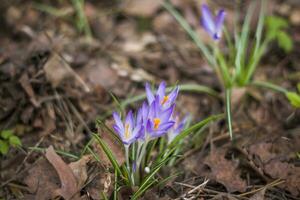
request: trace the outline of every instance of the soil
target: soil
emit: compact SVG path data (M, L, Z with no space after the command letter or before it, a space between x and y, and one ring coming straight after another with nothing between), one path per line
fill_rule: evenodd
M143 93L145 82L159 83L164 80L170 85L179 84L201 84L209 87L224 95L222 87L212 69L207 63L198 49L171 15L162 6L159 0L102 1L86 0L84 6L87 21L90 26L91 38L81 27L81 22L71 1L26 1L12 0L0 4L0 95L0 130L11 129L22 141L22 148L10 148L7 155L0 155L0 199L58 199L57 195L65 199L103 199L99 191L109 195L113 192L115 178L107 160L97 145L92 147L102 161L98 163L90 154L80 157L82 151L91 138L93 132L97 132L96 119L101 117L108 125L112 124L111 112L117 108L113 95L120 101ZM170 180L162 186L153 187L144 194L143 199L249 199L253 200L268 199L300 199L300 110L292 107L284 95L270 90L250 86L242 89L238 88L234 90L232 104L234 140L230 140L225 119L208 127L201 137L185 139L186 147L181 157L172 167L167 166L159 172L161 176L169 175L181 171L180 175ZM269 80L293 92L300 81L300 3L296 0L270 0L267 13L282 16L289 21L288 31L293 39L293 50L287 54L275 43L270 47L259 66L254 79L259 80ZM223 113L225 109L224 102L220 99L203 93L180 92L177 105L178 111L191 116L195 123L213 114ZM206 43L212 42L199 24L199 1L185 1L173 0L171 1L203 38ZM208 1L213 9L224 7L228 13L226 21L232 26L235 5L233 1ZM112 138L105 138L117 155L119 163L124 163L124 158ZM133 188L123 188L118 195L119 199L128 199ZM250 1L242 2L240 9L245 10ZM70 153L69 155L55 153L54 149ZM137 108L137 104L132 104L128 107Z

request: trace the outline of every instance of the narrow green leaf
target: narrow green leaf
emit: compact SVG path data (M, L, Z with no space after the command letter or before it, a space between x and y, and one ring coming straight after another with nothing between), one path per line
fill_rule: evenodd
M250 26L251 17L252 17L254 9L254 3L252 3L249 8L247 12L240 37L239 36L238 45L237 54L235 62L236 72L236 76L239 77L242 72L243 68L245 64L246 55L247 51L245 51L249 48L246 48L246 47L248 43Z
M255 37L256 35L256 43L255 47L254 54L256 54L260 46L262 35L263 27L265 19L265 14L264 16L265 10L266 2L267 1L263 0L261 2L261 7L260 11L259 20L257 26L256 33Z
M290 102L292 106L294 106L296 108L300 108L300 95L294 92L286 92L286 94L285 92L286 96Z
M116 96L115 98L115 94L114 96L110 91L109 93L110 95L117 106L117 107L122 114L123 114L124 110L124 109L121 104L119 100L118 100Z
M61 150L55 150L56 153L60 155L68 157L76 160L80 159L80 157L74 154L69 153ZM46 148L34 147L28 147L28 149L35 151L41 152L45 152Z
M231 89L226 89L225 93L226 97L225 102L226 100L226 113L227 125L229 130L229 134L232 141L233 138L232 123L231 103Z
M9 147L8 143L5 141L0 139L0 152L2 155L6 155L8 153Z
M170 158L164 160L151 170L151 172L146 176L144 180L141 184L139 188L134 194L131 199L131 200L135 200L139 197L149 188L157 181L153 180L155 181L152 180L155 174L157 174L157 173L163 165L165 165Z
M273 90L277 92L285 93L289 91L284 88L269 82L265 81L253 81L252 83L251 81L251 85L258 87L263 87Z
M1 131L1 134L0 134L3 139L8 140L10 136L11 137L13 135L13 131L11 130L5 130Z
M298 91L300 94L300 83L298 83L297 86Z
M96 122L96 124L100 126L101 128L105 128L111 136L115 139L117 143L121 145L123 144L119 137L115 134L114 130L113 130L104 123L101 119L97 119Z
M114 156L112 152L107 145L97 134L93 133L93 135L98 142L101 147L108 158L116 171L121 175L122 175L122 173L119 165L117 161L115 156Z

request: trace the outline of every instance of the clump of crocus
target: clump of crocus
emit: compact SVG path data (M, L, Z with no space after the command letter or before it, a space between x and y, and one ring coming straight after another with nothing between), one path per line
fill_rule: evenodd
M115 131L119 136L125 146L126 162L128 170L134 173L137 171L138 172L145 154L146 149L147 145L150 141L163 136L168 135L169 139L172 137L172 139L182 131L185 121L179 122L177 117L172 115L175 108L175 101L178 95L179 89L177 86L169 93L166 92L166 83L162 82L157 89L156 93L153 93L148 83L146 83L145 87L147 99L138 110L136 117L131 110L129 111L123 123L120 116L118 113L113 113L113 116L115 123L113 127ZM135 149L134 156L133 164L131 165L129 163L129 152L128 150L130 145L135 145L133 149ZM135 166L131 171L130 166Z
M216 16L214 17L209 8L206 4L203 4L201 8L202 12L202 23L207 33L211 36L213 40L218 40L221 38L222 30L223 25L226 13L225 12L223 9L219 10Z

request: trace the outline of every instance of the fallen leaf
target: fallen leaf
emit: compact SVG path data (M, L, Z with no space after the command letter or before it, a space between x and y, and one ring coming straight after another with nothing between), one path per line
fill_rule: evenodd
M28 171L28 173L25 177L24 179L24 183L28 186L29 190L30 193L34 194L35 198L31 198L34 199L39 200L52 199L56 197L57 195L56 191L59 189L59 179L55 170L46 159L42 158L36 162Z
M74 195L78 192L78 188L75 176L72 171L70 167L62 160L60 156L57 155L52 145L51 147L47 148L46 153L45 155L47 159L52 165L55 169L57 173L59 176L61 183L61 188L56 191L59 195L63 197L67 200L72 198L73 199L77 199Z
M246 185L247 187L245 180L241 179L240 176L240 170L239 170L234 162L230 160L225 159L225 153L224 149L219 149L221 150L212 150L209 157L205 159L205 164L207 164L210 168L212 177L209 179L213 179L225 186L228 192L233 192L237 191L242 192L246 191Z
M77 181L78 188L81 188L84 184L86 181L88 177L87 175L87 171L86 167L87 163L91 160L92 157L89 155L85 155L79 160L75 162L70 163L69 166L74 174Z
M81 78L69 65L62 57L55 53L52 54L52 55L47 61L44 66L44 69L46 77L53 87L55 88L61 84L64 80L68 79L73 78L78 81L80 85L81 85L85 92L90 92L89 88Z
M98 130L98 132L103 141L104 141L113 153L119 165L121 165L124 163L125 159L124 152L122 146L117 141L115 137L110 134L101 130ZM107 165L111 165L111 164L105 153L103 151L100 145L97 144L95 145L97 153L98 154L101 161ZM106 124L110 124L113 122L109 122ZM109 127L111 126L109 125L108 125Z
M103 198L100 191L101 191L108 196L110 196L113 191L114 187L114 174L110 173L109 171L104 169L102 166L98 166L95 171L96 174L94 175L92 181L87 185L86 190L91 197L95 200L102 200Z
M273 143L264 141L264 142L257 143L253 144L248 147L250 156L249 156L256 165L263 170L263 172L273 179L280 179L285 181L284 183L277 186L287 190L296 196L300 194L300 167L295 166L293 163L289 163L284 160L282 155L288 155L289 153L284 146L279 141L275 140Z
M72 77L73 75L71 71L73 71L72 70L65 60L64 60L58 55L54 53L48 60L45 64L44 67L45 74L47 79L51 84L54 88L58 86L65 80Z

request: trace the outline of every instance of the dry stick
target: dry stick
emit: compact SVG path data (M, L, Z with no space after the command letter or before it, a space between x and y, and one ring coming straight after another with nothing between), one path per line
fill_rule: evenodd
M286 181L278 179L260 188L247 192L244 193L236 196L241 197L251 194L258 192L264 189L268 189L269 187L273 187L283 183Z

